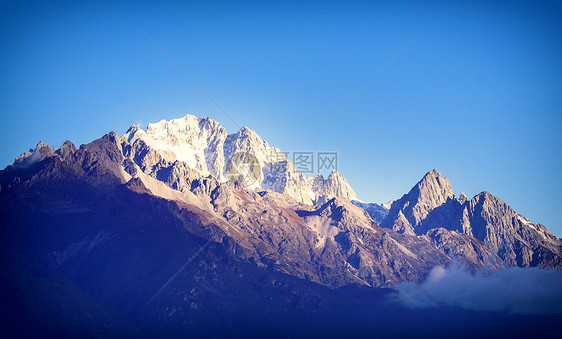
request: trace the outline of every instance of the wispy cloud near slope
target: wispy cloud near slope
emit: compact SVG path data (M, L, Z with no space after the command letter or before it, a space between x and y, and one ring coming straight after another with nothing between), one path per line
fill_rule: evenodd
M472 273L459 263L454 263L447 268L440 266L435 267L424 282L420 284L408 283L402 283L397 286L397 301L412 308L422 308L444 306L458 306L466 309L496 311L524 314L553 314L562 315L562 272L535 268L509 268L490 272L485 268Z

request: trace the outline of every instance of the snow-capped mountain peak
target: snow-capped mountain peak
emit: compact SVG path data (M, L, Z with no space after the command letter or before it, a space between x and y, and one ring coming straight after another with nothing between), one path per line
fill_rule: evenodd
M232 173L234 168L243 172L247 170L241 168L250 164L242 164L238 162L252 162L251 180L242 180L245 189L268 189L289 195L297 201L309 204L314 203L319 196L342 197L349 199L357 199L357 196L345 178L335 170L325 179L321 177L305 178L301 173L297 173L294 165L281 150L270 145L254 131L246 126L231 135L215 120L208 118L200 118L188 114L184 117L150 124L144 130L134 125L121 137L121 141L132 149L129 155L149 176L158 177L159 171L165 171L177 161L185 163L189 169L194 170L203 177L211 176L221 183L249 173Z

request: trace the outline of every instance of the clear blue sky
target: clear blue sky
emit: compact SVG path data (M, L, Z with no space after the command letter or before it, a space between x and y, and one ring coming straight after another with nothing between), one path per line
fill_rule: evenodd
M518 212L549 227L556 235L562 236L561 210L562 202L562 25L561 6L555 2L478 2L450 4L439 2L320 2L208 2L181 4L176 2L115 4L111 1L83 5L70 2L36 3L17 1L0 4L0 125L0 166L4 166L41 140L58 147L67 138L79 145L88 142L113 129L121 135L131 124L153 122L190 114L213 117L233 133L238 128L174 66L148 39L154 39L210 94L239 125L248 125L272 144L286 151L339 151L339 171L346 176L362 200L379 202L398 198L409 190L427 171L436 168L451 179L455 193L465 192L471 197L484 189L508 202ZM317 136L309 142L310 136L411 37L411 43Z

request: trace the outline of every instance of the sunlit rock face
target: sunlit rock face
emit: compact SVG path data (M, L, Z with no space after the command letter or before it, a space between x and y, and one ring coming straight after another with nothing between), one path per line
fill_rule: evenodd
M212 177L221 183L232 180L232 166L237 166L239 162L247 162L241 165L251 166L255 172L239 185L247 189L268 189L285 194L302 203L313 204L322 196L329 198L342 197L349 199L357 199L356 194L344 177L335 170L325 179L321 176L307 178L302 174L297 172L294 165L279 148L271 146L254 131L245 126L235 133L229 134L216 120L188 115L182 118L150 124L144 130L134 125L121 138L126 155L134 161L146 174L156 178L163 178L169 185L185 189L190 185L186 182L198 177Z

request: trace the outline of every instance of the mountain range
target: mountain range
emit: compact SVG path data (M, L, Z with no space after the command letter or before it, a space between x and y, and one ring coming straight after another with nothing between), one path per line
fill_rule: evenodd
M150 334L183 335L188 331L195 336L241 330L270 335L294 326L295 333L306 333L306 321L333 334L331 324L352 323L361 328L384 327L384 316L367 327L370 314L383 306L370 307L366 300L379 300L400 282L422 282L433 267L459 261L474 271L484 266L493 270L510 267L562 268L562 241L541 224L531 222L494 195L484 191L470 199L463 193L456 197L448 179L435 169L428 172L407 194L387 204L361 202L344 176L334 169L326 179L321 175L306 177L287 156L246 126L231 135L214 119L189 116L148 125L145 130L133 125L122 137L113 132L78 148L68 140L58 149L40 142L0 172L0 190L3 274L6 318L15 324L14 333L36 334L37 328L57 335L90 334ZM362 316L333 317L335 308L343 312L365 310ZM387 305L388 313L397 316L410 312ZM415 331L426 319L412 322L410 330ZM267 322L269 327L256 329L254 324ZM447 317L436 311L424 316ZM472 312L469 317L485 317Z

